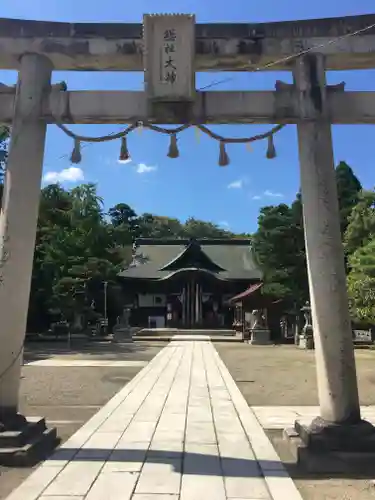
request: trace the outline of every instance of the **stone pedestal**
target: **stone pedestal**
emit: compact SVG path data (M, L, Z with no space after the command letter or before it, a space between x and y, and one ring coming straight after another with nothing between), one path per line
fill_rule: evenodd
M325 421L320 417L316 417L309 426L304 423L299 421L295 422L295 429L305 445L309 447L311 451L322 452L338 451L347 452L359 452L364 451L371 452L375 452L375 433L373 425L366 421L362 420L354 423L340 424L330 423Z
M268 329L262 329L258 328L260 329L252 329L250 338L249 343L253 345L268 345L270 342L270 330Z
M26 419L19 414L16 419L12 414L11 420L6 430L0 431L0 464L4 466L15 467L33 466L41 460L45 459L49 454L59 443L56 430L55 428L47 429L44 418L36 417ZM14 425L16 420L18 421L17 425Z
M121 318L118 318L118 323L114 326L113 331L113 337L112 341L115 343L127 343L132 342L132 328L130 327L129 320L131 314L131 310L129 307L125 307Z
M293 429L285 429L284 437L288 442L290 451L299 465L308 472L318 474L357 473L363 475L371 471L371 478L373 473L373 465L375 458L375 434L374 427L369 422L361 420L353 424L331 424L318 417L309 425L304 422L296 421Z
M55 438L55 431L46 431L45 424L33 426L22 416L18 414L18 400L23 348L27 318L33 261L38 214L46 129L46 124L41 118L43 103L49 96L52 67L50 61L45 57L30 53L22 56L16 94L11 136L0 219L0 273L1 277L0 290L0 315L1 319L0 340L0 439L0 463L9 463L9 457L23 456L26 463L28 454L35 456L36 450L51 448L51 436Z
M308 334L303 333L299 335L298 342L298 348L303 349L309 350L313 350L314 348L314 340L312 335L308 335Z
M113 337L112 341L115 343L126 343L133 342L131 328L129 327L115 327L113 333Z

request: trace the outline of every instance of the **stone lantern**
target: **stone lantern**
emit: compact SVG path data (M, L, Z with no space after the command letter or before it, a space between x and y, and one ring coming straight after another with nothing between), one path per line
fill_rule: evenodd
M312 322L311 307L309 302L307 301L301 309L304 315L305 323L303 327L302 332L299 336L299 340L298 347L302 349L314 349L314 345L313 330Z

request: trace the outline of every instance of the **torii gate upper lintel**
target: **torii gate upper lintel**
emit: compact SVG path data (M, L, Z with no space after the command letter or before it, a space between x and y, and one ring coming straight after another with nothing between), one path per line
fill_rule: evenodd
M1 318L0 383L0 430L24 430L25 420L17 413L22 349L25 334L41 182L46 126L57 119L65 123L121 122L138 119L175 123L180 119L181 102L185 118L207 122L234 122L297 123L310 294L316 350L317 374L321 419L315 419L310 429L301 429L301 437L309 441L323 438L335 447L360 448L362 434L374 436L373 427L361 420L346 285L343 250L341 240L331 132L331 123L373 123L375 119L375 100L371 93L345 93L342 87L328 88L324 75L327 68L350 69L375 66L375 30L363 27L375 25L375 15L348 18L255 25L195 25L194 17L186 15L145 16L143 42L140 37L140 25L127 25L126 37L120 34L122 25L83 25L6 20L0 20L0 67L18 68L19 78L16 90L4 87L0 95L0 121L12 122L12 132L0 222L1 256L0 314ZM293 71L294 81L292 86L279 85L275 92L196 92L194 71L218 68L251 70L264 64L271 70L270 60L279 61L272 68ZM138 70L145 69L145 92L64 92L51 88L52 69ZM306 53L305 42L320 47ZM348 40L348 26L354 32L364 30ZM296 33L303 42L296 51ZM337 43L322 43L341 36ZM341 439L349 435L355 439Z
M358 37L351 39L345 37L349 33L353 33L375 24L375 14L332 18L260 23L198 23L195 27L195 63L197 71L244 71L244 66L254 62L258 66L273 71L290 70L289 61L274 62L292 54L297 54L316 45L322 45L321 50L326 56L326 69L331 70L362 69L370 69L375 67L375 52L374 48L375 28L364 31ZM0 19L0 69L18 69L21 55L31 51L49 57L55 70L143 71L142 49L143 45L143 25L134 23L73 23L4 19ZM334 45L327 42L341 37Z

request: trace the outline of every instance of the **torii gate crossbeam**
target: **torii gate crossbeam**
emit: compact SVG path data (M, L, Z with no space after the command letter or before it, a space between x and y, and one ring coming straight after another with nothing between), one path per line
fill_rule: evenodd
M54 91L43 102L41 114L44 121L49 124L55 123L57 119L67 124L107 124L132 123L140 121L158 124L180 124L181 118L167 107L160 109L157 115L150 114L147 104L147 95L141 91ZM197 92L190 118L192 123L218 124L223 123L253 124L260 123L295 124L299 119L299 112L294 85L278 84L284 88L274 91L215 91ZM344 91L344 85L327 87L327 116L331 124L375 124L375 92ZM0 123L12 124L15 101L15 87L0 86Z

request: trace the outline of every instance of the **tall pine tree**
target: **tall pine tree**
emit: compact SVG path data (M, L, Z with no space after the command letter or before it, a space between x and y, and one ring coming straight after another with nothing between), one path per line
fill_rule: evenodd
M354 173L351 167L345 162L341 161L336 168L336 176L340 215L340 220L341 234L344 235L347 227L350 214L358 202L360 193L362 189L362 185Z
M274 206L263 207L258 218L258 230L253 237L253 246L257 259L264 274L265 292L277 298L283 299L290 308L302 305L308 296L308 287L302 218L301 201L298 197L291 207L285 204Z

